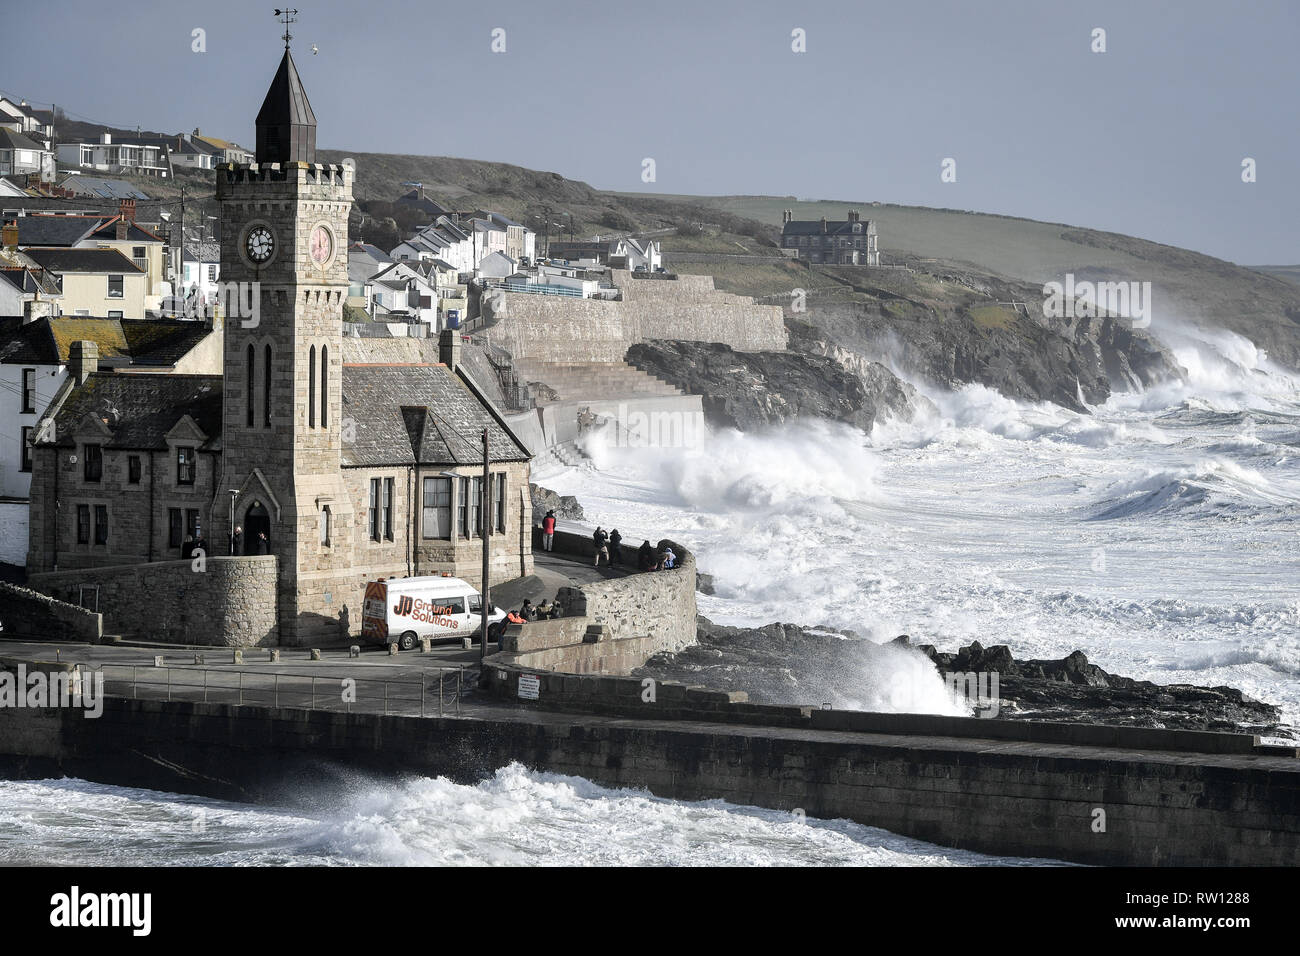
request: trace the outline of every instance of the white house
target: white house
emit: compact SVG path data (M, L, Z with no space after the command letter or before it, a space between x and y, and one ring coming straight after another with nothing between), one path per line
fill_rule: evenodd
M161 146L138 143L113 143L110 132L101 133L99 142L80 142L60 143L57 148L57 158L60 165L118 173L124 172L156 176L163 178L170 176L170 166L166 148Z
M505 279L515 274L517 270L517 263L503 252L495 251L480 260L478 273L485 278L492 278Z
M215 242L198 242L190 241L185 243L185 253L181 286L176 293L188 299L193 293L203 305L211 303L214 299L220 279L220 245Z
M45 182L52 182L55 176L54 154L38 142L25 135L0 126L0 175L37 175Z
M53 117L48 111L33 110L25 101L14 102L0 95L0 128L6 128L38 141L47 146L53 136Z
M384 268L371 279L373 290L372 300L375 316L386 312L403 312L428 324L434 332L440 331L437 289L433 269L420 262L397 261Z

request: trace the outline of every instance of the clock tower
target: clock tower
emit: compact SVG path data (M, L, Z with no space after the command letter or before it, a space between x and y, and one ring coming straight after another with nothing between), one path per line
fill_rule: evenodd
M214 504L212 549L231 541L232 525L242 528L242 554L272 554L278 559L280 644L300 644L324 630L335 606L329 582L347 557L326 547L330 535L350 534L351 512L340 469L342 416L342 318L347 289L347 228L352 199L352 169L315 163L316 121L286 40L285 52L256 119L255 163L220 167L215 174L221 215L221 281L225 292L222 478Z

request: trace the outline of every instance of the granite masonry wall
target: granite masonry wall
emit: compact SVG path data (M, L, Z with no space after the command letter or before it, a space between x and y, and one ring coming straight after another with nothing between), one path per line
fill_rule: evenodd
M28 579L32 588L67 602L77 603L84 587L98 585L104 632L131 639L211 646L275 645L277 641L277 559L273 555L240 557L207 557L204 571L196 571L191 561L170 561L34 574Z
M671 547L678 559L673 570L642 572L559 589L556 600L567 610L564 618L508 627L503 635L501 651L489 658L500 674L540 670L577 674L628 674L656 653L680 650L696 641L696 564L692 553L678 543L661 540L658 548ZM588 536L564 532L555 533L554 551L587 559L594 556L594 544ZM623 547L625 563L635 562L635 548ZM535 529L534 552L542 551L540 527Z
M103 633L102 618L100 614L23 587L0 582L0 621L5 639L65 641L98 643Z
M287 780L337 782L339 765L374 773L440 775L464 783L477 782L510 763L681 800L720 799L823 819L848 819L939 844L1002 855L1032 856L1108 865L1295 865L1300 862L1300 761L1293 756L1163 751L1127 745L1102 747L958 737L619 719L507 709L476 719L406 717L180 702L107 698L101 718L89 719L75 709L0 709L0 775L24 777L72 775L101 782L248 800L271 799Z
M491 341L524 359L560 362L622 362L628 348L637 342L668 339L726 343L736 350L748 352L786 349L787 338L780 306L757 305L752 298L715 291L712 276L681 275L677 280L633 280L626 271L613 270L613 282L623 290L622 302L506 292L484 298L484 316L495 322L490 331Z

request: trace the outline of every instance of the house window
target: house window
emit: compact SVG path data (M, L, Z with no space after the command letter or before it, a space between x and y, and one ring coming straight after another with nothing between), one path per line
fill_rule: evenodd
M271 345L267 344L264 349L264 371L263 390L264 412L264 426L269 428L271 424L271 375L272 353Z
M146 249L142 246L132 246L132 258L138 260L146 258Z
M463 477L459 479L458 502L458 523L460 535L466 538L470 537L469 526L469 504L471 495L470 488L470 478Z
M78 544L88 544L90 539L90 505L80 504L77 507L77 540Z
M423 479L423 507L422 536L426 539L451 539L451 479L438 477Z
M177 485L193 485L195 481L196 454L194 447L177 447Z
M128 482L131 484L139 484L141 480L141 460L139 456L135 455L128 456Z
M471 515L471 521L475 535L480 537L484 534L481 509L482 502L483 478L473 478L472 483L472 496L469 504Z
M108 278L108 284L107 297L112 298L122 298L124 295L124 277L121 275L110 275Z
M106 505L95 505L95 525L94 532L96 545L106 545L108 538L108 514Z
M170 508L168 512L169 535L168 544L170 548L177 549L181 548L184 531L183 518L182 509Z
M120 310L111 310L107 312L107 317L111 319L119 319L123 318L124 313Z
M383 490L383 521L384 537L390 541L394 539L393 526L393 503L395 479L390 477L384 479Z
M375 541L380 541L380 517L379 513L380 487L380 479L372 478L369 484L369 506L368 513L370 538Z
M506 473L498 473L495 477L494 483L493 508L493 523L497 532L504 533L506 529L506 510L505 506L506 496Z
M328 427L329 392L328 387L328 346L322 346L321 353L320 382L320 423L323 428Z
M198 509L190 509L185 511L186 517L186 532L196 542L201 538L200 513Z
M309 379L308 428L314 428L316 421L316 349L314 345L310 347L308 365Z
M22 372L22 381L21 412L25 414L35 414L36 392L35 384L36 368L25 368Z
M103 458L101 445L96 444L87 444L83 446L84 453L83 472L84 480L88 482L100 482L102 475Z
M250 344L247 348L246 404L246 427L253 428L255 419L254 400L255 378L255 353L254 346Z
M30 473L33 467L32 462L32 450L31 446L32 434L35 429L31 426L24 426L21 430L21 463L20 470L26 473Z
M330 506L326 505L322 507L320 515L320 545L329 547L331 539L331 522L332 518Z
M214 285L217 281L217 265L213 264L207 265L207 282Z

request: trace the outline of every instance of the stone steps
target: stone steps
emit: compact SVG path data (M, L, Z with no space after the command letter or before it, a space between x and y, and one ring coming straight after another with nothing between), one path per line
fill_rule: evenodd
M648 373L622 362L613 363L591 362L546 362L515 359L514 368L521 381L540 382L552 389L562 401L637 397L676 396L683 394L679 389Z

